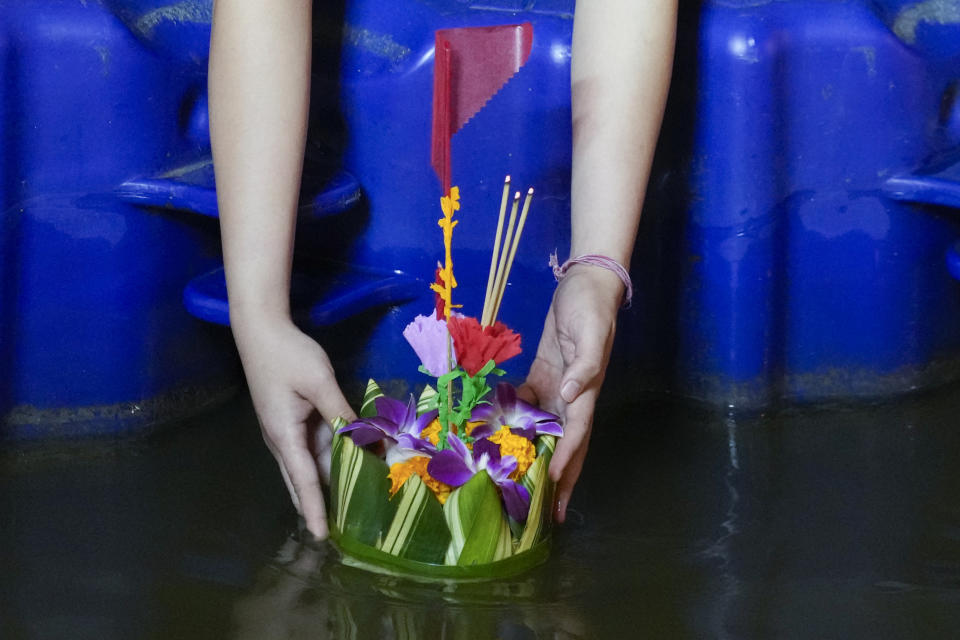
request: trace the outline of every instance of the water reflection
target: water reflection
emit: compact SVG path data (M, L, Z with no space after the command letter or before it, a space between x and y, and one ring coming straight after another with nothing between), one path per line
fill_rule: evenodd
M717 587L709 604L705 609L702 625L717 632L715 637L722 638L730 637L725 628L725 621L735 615L737 601L742 594L741 586L737 576L731 549L733 537L740 533L739 523L740 494L737 487L739 468L739 458L737 440L737 422L734 415L728 415L723 422L727 435L726 449L727 457L724 463L723 486L726 493L723 500L726 504L725 517L719 525L718 536L708 544L707 548L698 554L698 559L714 564L717 572Z
M711 590L697 598L689 614L697 623L697 636L722 637L908 637L949 635L960 620L960 589L960 436L955 428L957 399L951 394L937 394L880 405L791 410L768 416L706 420L704 453L714 451L713 494L716 505L716 531L696 557L707 569ZM694 499L699 505L710 504L709 489L701 488Z
M344 563L337 552L328 546L302 543L291 537L286 540L273 561L264 568L248 595L237 601L232 613L237 637L242 639L315 638L320 634L351 640L370 638L409 640L428 638L455 640L474 638L549 638L566 639L590 637L581 612L570 596L574 593L570 574L553 581L542 571L535 571L516 579L485 582L423 582L371 573Z

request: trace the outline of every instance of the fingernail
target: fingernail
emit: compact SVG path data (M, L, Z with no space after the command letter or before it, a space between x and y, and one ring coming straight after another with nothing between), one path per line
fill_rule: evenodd
M576 398L580 391L581 385L574 380L569 380L563 384L561 391L561 396L565 402L570 403Z

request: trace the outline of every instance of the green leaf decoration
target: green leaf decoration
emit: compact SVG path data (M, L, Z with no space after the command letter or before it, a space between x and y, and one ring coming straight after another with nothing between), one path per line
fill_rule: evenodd
M365 544L376 545L382 538L396 508L396 503L389 500L390 481L388 477L389 469L383 460L365 449L356 446L349 437L336 436L333 449L331 495L332 518L339 531Z
M491 373L496 367L495 360L491 359L478 371L474 377L484 377Z
M499 519L500 528L497 540L497 545L493 557L494 561L502 560L511 556L513 552L513 539L506 515L501 508L501 516Z
M462 385L461 396L459 404L456 411L456 420L458 427L462 426L470 417L473 410L483 397L490 389L485 382L485 377L478 373L474 378L465 374L461 377ZM488 364L493 363L492 359Z
M464 373L461 367L457 367L451 371L437 378L437 383L438 389L445 387L448 382L451 382L459 377Z
M417 415L419 416L438 408L439 395L437 391L428 384L424 389L419 398L417 404Z
M442 376L437 379L437 387L438 417L441 427L438 437L437 449L442 450L447 448L447 438L449 434L450 424L452 419L451 410L451 399L448 386L452 386L452 380L460 376L460 369L458 368Z
M445 521L443 509L431 490L424 484L419 476L414 473L404 484L392 500L397 506L391 525L378 548L387 553L408 559L435 564L442 563L451 537Z
M504 371L496 368L495 361L491 359L478 371L476 375L471 377L460 368L461 388L460 400L453 418L458 427L462 427L469 419L475 407L481 403L486 402L483 398L492 390L485 380L488 375L504 375Z
M383 391L373 379L369 379L367 385L366 390L361 405L359 415L362 418L372 417L376 415L375 399L384 396Z
M531 496L530 508L525 526L519 540L518 552L524 552L546 537L551 517L552 497L552 484L549 479L548 474L549 465L555 448L556 437L548 435L543 435L538 438L536 445L537 457L521 480L521 484L528 490Z
M330 513L330 520L335 523L340 520L339 513L339 502L338 497L340 493L340 477L337 470L341 468L343 447L344 440L350 439L335 432L331 445L331 468L330 488L331 504L329 505Z
M455 425L458 433L463 440L463 428L468 421L475 407L482 402L485 395L491 391L491 387L486 383L486 375L504 375L503 371L496 368L495 362L491 359L472 378L461 366L437 378L437 404L441 429L439 436L438 449L445 450L450 424ZM454 396L453 389L453 381L460 379L460 392L456 408L453 407Z
M444 506L444 514L451 533L451 543L445 558L446 563L464 566L487 563L510 555L511 545L509 529L504 517L499 492L486 472L476 473L468 482L452 492Z
M545 453L551 456L555 450L557 437L549 434L545 434L538 437L535 443L536 451L536 456L539 457Z

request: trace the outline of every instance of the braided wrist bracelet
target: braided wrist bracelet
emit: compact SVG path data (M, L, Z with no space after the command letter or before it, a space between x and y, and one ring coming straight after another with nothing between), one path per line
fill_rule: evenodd
M611 271L617 275L625 286L625 290L623 308L627 308L631 305L632 293L632 282L627 270L617 261L606 256L594 254L587 254L568 259L560 266L556 252L550 255L549 264L558 283L562 280L571 266L578 263L594 265Z

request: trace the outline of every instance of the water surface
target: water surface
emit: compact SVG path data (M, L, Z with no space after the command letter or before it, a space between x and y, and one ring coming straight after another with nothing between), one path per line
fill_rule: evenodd
M296 519L248 403L242 402L142 441L12 449L0 453L0 638L204 638L503 638L888 638L953 636L960 626L960 388L879 405L793 410L758 416L738 416L654 398L599 408L592 449L566 525L557 530L552 560L540 568L511 580L457 585L425 584L370 574L344 565L329 546L298 543Z

